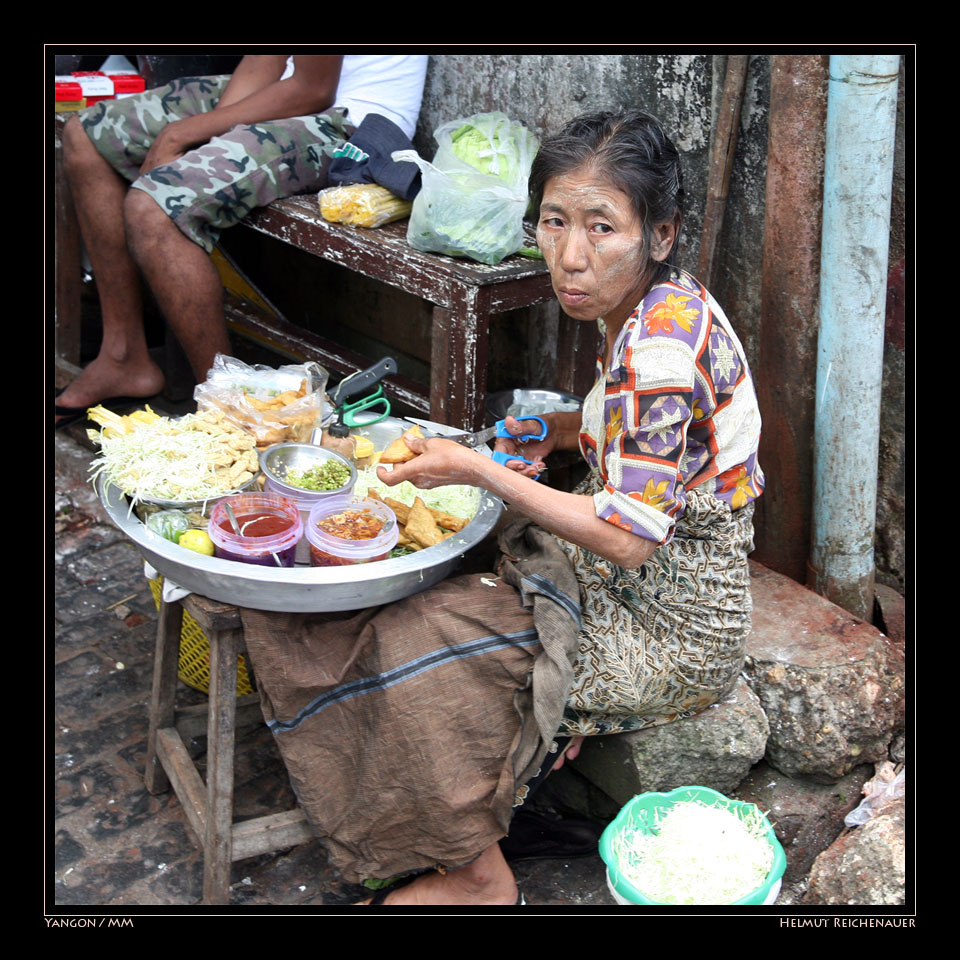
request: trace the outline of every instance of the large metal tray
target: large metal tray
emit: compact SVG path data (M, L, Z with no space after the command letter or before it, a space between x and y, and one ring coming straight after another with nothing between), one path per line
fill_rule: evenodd
M457 535L436 546L408 556L355 566L318 568L309 567L273 568L224 560L193 553L153 533L129 510L129 502L119 489L100 478L98 492L110 519L138 545L145 559L166 578L191 591L218 601L250 608L271 611L308 612L355 610L392 602L422 591L451 575L462 555L490 534L498 520L504 506L498 498L482 491L479 510L469 524ZM370 437L380 449L400 435L410 425L392 417L377 424L357 428L356 432Z

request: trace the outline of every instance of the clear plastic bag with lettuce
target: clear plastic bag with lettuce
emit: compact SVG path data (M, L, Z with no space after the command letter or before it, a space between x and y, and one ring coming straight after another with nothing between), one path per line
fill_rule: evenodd
M422 188L414 201L406 239L414 249L470 258L493 265L524 247L522 220L528 204L528 179L531 165L539 147L539 141L528 129L499 111L444 123L433 134L439 146L433 164L423 160L414 151L398 151L392 155L394 160L414 162L421 168Z

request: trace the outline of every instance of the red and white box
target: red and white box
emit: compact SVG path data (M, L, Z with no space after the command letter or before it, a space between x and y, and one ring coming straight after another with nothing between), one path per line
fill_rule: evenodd
M146 87L145 79L140 75L122 72L106 71L106 75L111 79L114 87L114 94L116 99L120 99L144 92Z
M75 72L71 74L72 78L79 83L88 106L92 105L101 100L108 99L113 99L115 95L113 81L104 73L97 71Z
M57 112L71 112L85 108L87 104L80 84L71 75L59 75L54 77L55 83L55 108Z

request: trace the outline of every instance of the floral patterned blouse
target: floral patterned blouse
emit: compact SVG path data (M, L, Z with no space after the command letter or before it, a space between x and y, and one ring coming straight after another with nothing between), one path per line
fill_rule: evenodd
M757 458L761 423L752 379L741 345L722 310L703 286L686 272L674 271L669 281L654 286L625 323L614 346L607 375L598 357L598 380L585 401L580 438L581 452L604 485L594 498L597 516L658 544L669 541L684 510L687 491L696 487L726 501L736 510L758 498L765 482Z

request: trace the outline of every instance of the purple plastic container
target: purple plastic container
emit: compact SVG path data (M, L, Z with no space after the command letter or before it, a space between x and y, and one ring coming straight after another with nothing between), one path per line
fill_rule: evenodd
M298 505L287 498L276 494L262 493L248 493L225 498L214 506L208 526L208 532L218 558L267 566L294 567L298 544L303 534L303 523ZM242 531L240 535L234 532L226 512L226 503L231 506ZM265 532L257 536L258 529Z

